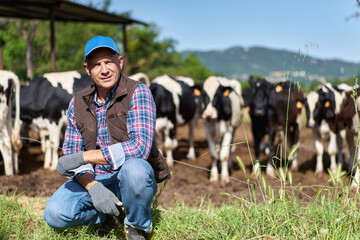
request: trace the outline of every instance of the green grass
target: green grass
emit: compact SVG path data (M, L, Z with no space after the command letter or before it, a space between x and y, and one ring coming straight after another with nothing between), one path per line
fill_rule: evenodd
M175 206L168 208L160 208L155 201L152 213L152 217L154 221L154 230L150 239L360 239L360 221L358 193L351 197L344 191L329 189L326 194L322 194L323 190L319 190L319 194L312 201L306 202L299 201L290 193L285 197L265 202L251 202L243 198L236 197L232 203L228 203L218 207L202 198L200 206L189 206L179 202ZM23 196L17 195L0 195L0 239L124 239L124 231L111 231L105 234L99 231L99 226L83 227L78 227L63 231L56 231L47 226L42 217L43 209L48 198L33 198L23 201Z

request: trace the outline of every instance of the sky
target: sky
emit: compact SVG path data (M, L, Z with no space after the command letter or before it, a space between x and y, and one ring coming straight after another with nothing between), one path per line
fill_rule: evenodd
M109 10L119 13L127 11L131 11L131 18L148 23L155 23L159 28L160 35L159 40L170 38L177 41L176 51L191 50L223 50L236 46L247 47L260 46L275 49L292 51L323 59L339 59L352 62L360 63L360 18L354 18L346 19L360 10L355 0L226 0L222 1L216 0L184 0L180 1L168 0L113 0Z

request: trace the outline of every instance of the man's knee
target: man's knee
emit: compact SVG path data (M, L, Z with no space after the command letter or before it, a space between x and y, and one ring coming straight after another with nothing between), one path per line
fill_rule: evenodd
M45 209L44 215L44 219L50 227L59 230L63 230L69 228L68 224L67 222L63 220L63 215L60 211L61 208L58 206L48 203Z
M138 180L145 180L150 178L150 179L154 177L154 173L152 168L148 162L144 160L140 159L131 159L127 161L126 161L123 166L121 170L121 174L128 178L134 178Z
M137 192L140 196L145 189L152 188L156 188L156 182L153 169L147 161L139 159L132 159L127 161L126 162L121 169L121 173L118 175L122 184L126 184L128 189L129 187L136 194Z

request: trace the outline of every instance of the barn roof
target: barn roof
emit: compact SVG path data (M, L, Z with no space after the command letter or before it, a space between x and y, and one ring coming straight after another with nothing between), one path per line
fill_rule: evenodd
M89 22L100 23L107 23L122 24L123 26L124 42L124 58L125 62L124 69L125 76L127 73L127 49L126 26L130 24L138 24L147 25L146 23L130 18L109 13L64 0L0 0L0 17L13 18L35 19L44 20L50 20L51 56L51 65L52 71L56 71L55 62L55 29L54 21L61 21Z
M94 22L126 24L141 24L146 25L146 23L137 20L98 10L68 1L60 0L0 0L0 16L12 18L24 18L31 19L50 20L52 16L52 10L56 21L71 21Z

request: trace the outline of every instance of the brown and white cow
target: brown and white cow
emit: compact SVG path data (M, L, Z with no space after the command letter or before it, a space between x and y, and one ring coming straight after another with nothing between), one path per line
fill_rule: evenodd
M290 81L276 83L274 87L270 92L269 97L268 111L269 145L270 151L266 171L267 175L275 176L274 167L274 157L278 150L283 151L282 148L278 148L275 143L275 138L277 134L281 134L279 140L283 143L282 147L286 151L297 144L299 139L299 118L303 104L304 99L302 91L300 88ZM291 160L291 169L296 170L298 169L298 151L295 151L291 158L292 159L282 159L286 165L288 164L287 160Z
M233 143L233 138L236 130L240 123L242 116L242 108L244 103L241 88L240 82L236 80L230 80L223 77L211 76L205 80L201 94L203 107L202 109L202 115L205 125L207 140L212 160L210 181L214 182L219 180L219 171L217 165L219 160L221 163L221 184L223 185L229 182L229 167L232 161L231 156L231 147Z
M350 187L358 187L360 182L360 173L359 169L360 149L358 145L357 147L359 129L360 117L360 88L355 88L345 92L344 95L345 95L341 106L340 115L340 119L343 123L346 131L346 138L349 149L350 156L349 161L348 170L354 177Z
M12 72L8 71L0 70L0 138L0 151L3 158L5 171L5 175L12 175L18 173L18 155L22 145L20 137L20 118L19 95L20 85L18 77ZM13 104L15 111L15 115L14 121L12 116L13 114Z

